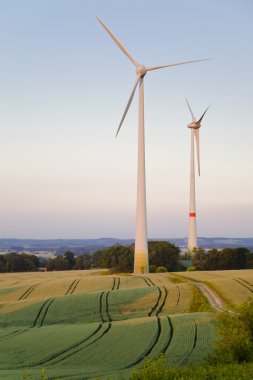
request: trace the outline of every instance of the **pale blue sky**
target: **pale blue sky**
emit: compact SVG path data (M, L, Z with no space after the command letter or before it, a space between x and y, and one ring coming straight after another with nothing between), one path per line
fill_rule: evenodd
M253 3L249 0L236 1L222 0L156 1L82 0L9 0L0 2L0 117L1 131L0 170L0 208L1 214L0 237L37 238L89 238L107 236L127 238L134 237L135 217L138 103L136 96L118 138L114 137L122 114L134 82L135 71L133 66L112 41L95 18L99 16L139 62L148 65L165 64L185 60L212 58L210 61L152 72L145 77L146 158L147 179L148 237L183 237L187 235L188 219L190 132L185 126L192 121L184 99L186 95L197 117L211 104L201 129L201 177L196 179L198 236L253 237L253 179L252 174L253 152L252 146L253 138L253 48Z

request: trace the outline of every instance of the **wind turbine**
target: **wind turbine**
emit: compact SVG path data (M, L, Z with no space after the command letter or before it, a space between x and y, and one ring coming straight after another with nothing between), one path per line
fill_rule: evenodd
M189 222L188 246L188 253L192 253L194 247L197 247L197 243L196 220L196 209L195 186L195 176L194 145L194 138L195 136L197 155L198 169L198 173L200 177L200 153L199 132L199 128L200 130L202 120L209 107L205 111L199 120L197 120L192 111L187 99L186 101L192 117L192 122L186 126L191 129L191 142L190 165L190 199Z
M116 135L117 136L132 102L138 83L139 85L139 117L138 140L138 159L137 182L137 194L136 217L135 253L134 258L134 273L149 273L147 234L146 199L145 161L145 148L144 125L144 77L147 72L163 68L185 64L206 60L199 60L182 62L158 66L150 66L146 67L138 63L101 20L97 17L98 20L103 27L121 50L129 59L134 64L136 71L136 77L133 88L126 107L118 127Z

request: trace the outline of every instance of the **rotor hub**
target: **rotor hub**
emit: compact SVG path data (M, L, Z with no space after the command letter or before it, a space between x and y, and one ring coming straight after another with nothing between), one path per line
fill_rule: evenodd
M143 77L146 75L146 67L143 65L137 65L136 68L136 72L138 76Z

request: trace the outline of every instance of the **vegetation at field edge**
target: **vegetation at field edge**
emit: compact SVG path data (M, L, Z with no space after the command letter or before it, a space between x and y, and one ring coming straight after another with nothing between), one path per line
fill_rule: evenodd
M215 366L210 365L202 366L190 366L185 368L175 367L168 367L165 362L164 356L159 356L156 360L152 361L147 361L143 368L134 370L130 377L130 380L222 380L248 380L253 378L253 364L235 364Z
M193 294L189 312L200 312L211 311L212 309L212 308L207 300L203 295L199 289L191 283L189 284L192 288Z
M229 363L253 362L253 299L245 303L239 308L239 312L235 314L224 314L220 316L218 327L218 338L213 352L209 355L208 359L210 363L218 364Z

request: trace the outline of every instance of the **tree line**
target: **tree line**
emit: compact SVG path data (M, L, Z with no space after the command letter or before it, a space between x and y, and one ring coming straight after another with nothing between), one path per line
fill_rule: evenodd
M92 254L85 254L74 257L73 253L69 251L63 256L58 256L48 260L46 267L47 271L57 270L80 269L102 268L111 270L113 272L125 272L129 273L133 272L134 262L134 246L133 244L126 246L117 244L102 250L99 250ZM180 252L180 248L171 243L163 241L153 241L148 243L150 268L150 272L161 271L174 271L180 268L178 263Z
M10 272L20 272L37 271L40 265L40 261L38 257L36 255L32 255L23 253L19 254L15 253L6 253L8 254L0 255L0 271L1 273Z
M69 250L63 255L57 256L46 261L44 265L47 271L74 270L79 270L97 268L101 268L108 269L113 272L121 272L132 273L134 265L134 244L124 246L117 244L116 245L97 251L92 254L87 253L76 256ZM211 249L207 251L202 248L196 248L192 257L192 265L191 269L200 270L217 270L240 269L249 269L253 268L253 252L246 248L225 248L221 250ZM174 271L185 270L180 265L180 251L179 247L172 243L164 241L152 241L148 243L149 255L150 272ZM37 271L42 265L39 258L35 255L22 253L21 254L13 253L9 253L4 255L0 255L0 272L18 272Z
M242 248L225 248L221 250L213 249L206 251L202 248L195 249L194 254L192 258L192 264L196 270L222 270L245 269L253 269L253 252L246 248L240 247Z
M72 270L89 269L93 268L92 267L92 255L86 254L75 256L74 255L71 251L67 251L63 256L61 255L56 256L55 258L51 258L47 261L46 266L46 270L49 271Z

